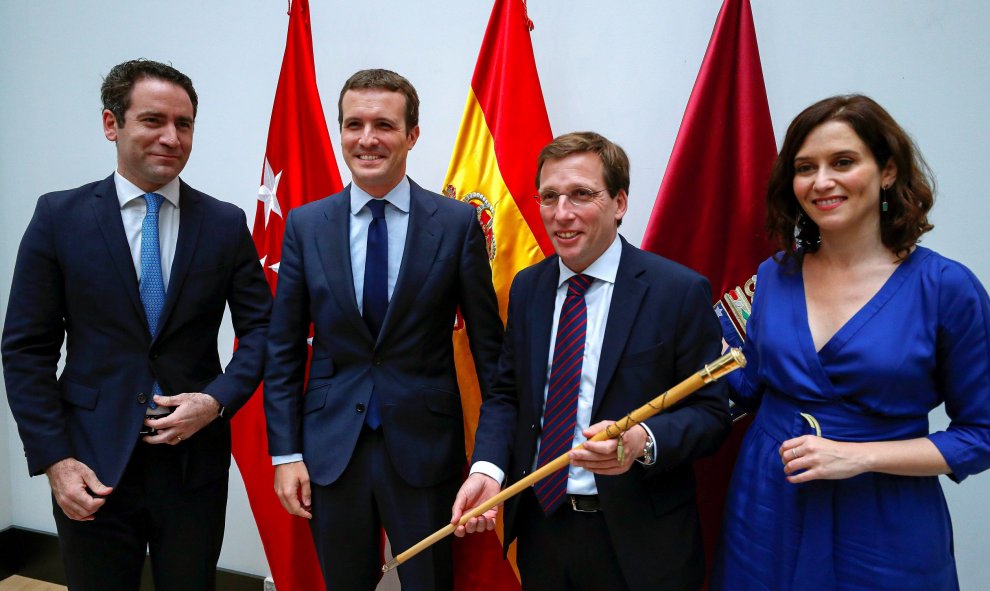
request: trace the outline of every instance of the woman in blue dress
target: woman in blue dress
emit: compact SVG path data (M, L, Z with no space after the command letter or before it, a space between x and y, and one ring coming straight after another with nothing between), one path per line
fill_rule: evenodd
M807 108L790 124L769 184L767 229L782 251L759 267L753 311L747 326L746 369L729 375L735 402L757 413L742 446L731 484L711 588L726 591L806 589L928 591L958 589L950 519L938 477L943 474L957 482L990 466L990 301L984 288L969 269L917 244L921 235L932 228L926 217L933 203L930 175L909 137L881 106L865 96L830 97ZM943 402L951 423L946 430L929 434L928 413Z

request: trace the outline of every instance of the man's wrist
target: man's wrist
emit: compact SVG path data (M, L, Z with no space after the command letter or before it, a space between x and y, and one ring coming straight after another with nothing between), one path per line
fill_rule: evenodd
M227 412L226 408L216 397L209 393L203 392L206 397L216 405L216 417L223 418L227 417Z

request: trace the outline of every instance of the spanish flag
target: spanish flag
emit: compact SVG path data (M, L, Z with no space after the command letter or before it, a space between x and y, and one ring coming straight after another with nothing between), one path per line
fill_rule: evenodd
M468 202L474 206L485 234L503 323L507 315L509 289L516 272L541 260L553 251L541 221L535 186L536 164L539 151L553 139L539 81L530 35L533 25L528 18L523 0L496 0L480 51L457 140L443 187L446 196ZM458 538L454 544L456 589L519 590L519 585L513 550L508 563L501 559L500 540L488 533ZM458 320L454 333L455 356L464 415L467 458L471 457L481 402L473 362L462 322ZM503 536L500 521L497 536Z

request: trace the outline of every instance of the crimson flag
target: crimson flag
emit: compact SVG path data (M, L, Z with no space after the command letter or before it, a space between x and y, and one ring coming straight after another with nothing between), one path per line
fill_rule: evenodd
M290 4L287 40L273 106L253 232L253 237L266 277L275 293L286 216L292 208L340 191L342 186L316 82L308 0L296 0ZM281 591L311 591L324 586L307 520L290 515L282 508L273 490L274 471L269 454L261 388L232 420L233 438L233 454L244 480L248 496L277 589Z
M641 247L689 266L706 276L712 285L715 306L727 341L734 346L741 344L753 294L757 266L774 251L763 231L765 216L764 196L776 149L749 0L725 0L719 15L675 143ZM698 493L707 562L711 565L732 468L748 421L736 422L729 439L714 456L697 462Z

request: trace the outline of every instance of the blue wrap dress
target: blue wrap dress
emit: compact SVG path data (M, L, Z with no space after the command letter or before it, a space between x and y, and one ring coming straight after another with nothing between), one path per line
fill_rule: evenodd
M920 246L901 263L880 290L817 352L810 332L799 258L783 266L769 259L759 267L752 315L747 325L746 368L729 376L736 402L758 412L743 442L730 486L711 589L732 591L805 589L927 591L958 589L950 518L938 478L866 473L848 479L787 483L778 450L784 440L813 432L816 420L825 439L861 442L929 437L953 471L948 477L957 482L990 466L990 298L969 269ZM951 421L947 430L929 434L928 413L943 402Z

